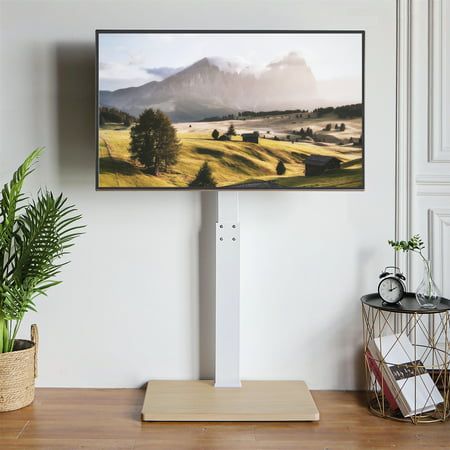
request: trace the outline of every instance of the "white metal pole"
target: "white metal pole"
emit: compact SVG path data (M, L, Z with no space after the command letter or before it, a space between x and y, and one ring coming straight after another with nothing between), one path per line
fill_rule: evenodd
M228 388L241 386L239 369L240 347L240 246L239 219L239 205L237 192L225 192L219 191L217 195L217 210L218 214L216 226L216 344L215 367L215 387L224 387Z

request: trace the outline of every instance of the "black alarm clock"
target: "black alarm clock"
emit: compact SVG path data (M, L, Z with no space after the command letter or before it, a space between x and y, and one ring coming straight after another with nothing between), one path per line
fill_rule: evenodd
M405 277L400 271L398 267L394 266L387 266L384 270L379 276L380 280L378 287L378 293L381 298L385 303L390 304L396 304L401 301L405 294L406 290L405 281Z

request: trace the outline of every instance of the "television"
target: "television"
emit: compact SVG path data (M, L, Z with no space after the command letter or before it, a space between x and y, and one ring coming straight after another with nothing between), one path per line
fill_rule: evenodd
M312 189L364 189L364 31L272 31L142 30L96 30L97 189L184 189L217 190L228 189L247 190L282 189L289 190Z

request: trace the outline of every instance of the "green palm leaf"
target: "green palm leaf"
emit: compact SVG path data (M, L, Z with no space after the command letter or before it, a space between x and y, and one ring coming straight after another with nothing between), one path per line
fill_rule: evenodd
M15 222L16 215L20 207L21 202L26 198L21 192L26 177L33 171L32 167L34 163L42 153L44 149L42 148L36 148L25 160L13 175L12 179L9 184L5 184L1 192L0 207L0 251L6 249L12 238Z
M25 161L14 174L10 183L4 186L0 203L0 272L0 331L4 332L0 339L0 352L12 351L14 339L24 315L29 311L35 311L35 300L38 296L46 295L49 288L60 283L56 278L65 262L61 262L61 258L68 253L67 251L73 244L73 240L80 235L83 227L75 224L81 219L73 205L68 205L67 200L62 194L55 197L50 191L40 191L36 200L30 200L27 206L23 204L24 196L20 193L25 179L32 171L33 163L43 151L37 148Z

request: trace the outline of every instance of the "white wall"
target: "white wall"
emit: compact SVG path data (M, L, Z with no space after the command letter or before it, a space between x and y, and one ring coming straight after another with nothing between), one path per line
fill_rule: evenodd
M201 220L213 217L211 195L186 192L96 192L94 188L95 162L94 121L94 29L103 28L366 29L366 191L310 192L249 192L241 194L242 277L241 367L243 379L303 379L314 389L351 389L357 387L361 375L360 346L362 341L359 296L375 290L380 269L391 262L392 255L385 242L394 235L395 199L395 0L325 0L229 1L174 0L0 1L0 97L1 181L5 180L31 149L42 144L48 149L27 187L31 191L42 185L65 192L78 206L88 227L72 253L72 264L63 271L64 282L39 303L39 314L28 319L39 324L41 335L39 386L135 387L154 377L178 379L212 375L211 270L208 226Z

